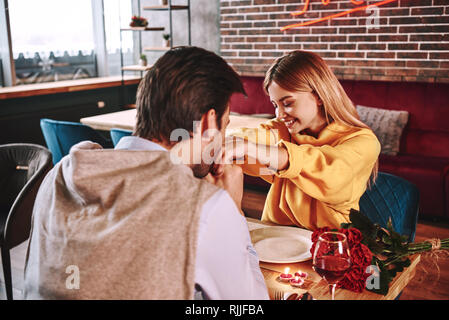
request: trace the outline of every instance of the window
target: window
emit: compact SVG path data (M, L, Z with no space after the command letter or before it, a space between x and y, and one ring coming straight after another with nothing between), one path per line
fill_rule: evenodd
M121 73L120 66L121 68L120 57L120 46L122 43L122 48L124 63L124 65L132 64L134 57L133 53L134 47L134 42L132 33L126 33L128 32L121 33L119 29L128 27L130 21L132 16L132 9L130 1L114 0L103 1L104 7L104 16L106 40L106 47L108 63L108 69L110 74L117 75Z
M120 67L120 24L125 25L132 15L132 0L41 0L37 1L21 0L0 0L4 4L0 7L3 11L9 6L9 25L5 28L0 28L0 37L8 36L8 27L11 41L11 48L8 56L2 55L0 65L0 85L16 85L45 82L78 79L121 74ZM133 58L133 37L122 39L122 44L125 62ZM5 67L5 62L14 61L14 71Z

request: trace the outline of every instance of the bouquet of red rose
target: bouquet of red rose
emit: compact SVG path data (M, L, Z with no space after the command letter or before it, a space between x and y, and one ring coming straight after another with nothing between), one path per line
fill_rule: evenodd
M337 287L346 289L357 292L362 292L365 287L366 280L370 275L370 273L366 273L367 267L371 265L372 261L373 255L367 246L361 243L362 239L362 234L358 229L354 228L344 229L342 228L337 230L333 229L332 231L336 231L345 234L350 251L351 261L351 267L345 274L344 278L338 282ZM312 235L312 242L311 253L314 254L317 240L321 234L332 230L326 226L325 228L320 228L314 231Z
M389 285L399 271L400 272L411 264L408 256L418 253L433 251L449 250L449 239L440 240L434 239L420 243L409 243L406 236L402 236L393 230L391 219L385 229L372 222L365 215L358 211L352 209L350 213L350 219L351 223L343 223L340 229L320 228L314 231L312 235L312 241L311 254L314 255L317 240L322 233L329 231L337 231L345 234L347 239L351 257L351 267L346 273L343 279L338 282L337 287L346 289L357 292L362 292L364 289L385 295L388 293ZM366 287L367 279L374 273L379 279L379 287Z

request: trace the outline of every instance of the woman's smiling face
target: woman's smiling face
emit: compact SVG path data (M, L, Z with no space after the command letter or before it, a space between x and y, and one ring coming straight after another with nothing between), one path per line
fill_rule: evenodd
M326 124L326 121L321 110L323 108L322 104L317 96L310 92L290 92L280 87L277 83L273 81L268 88L270 99L276 110L276 115L279 120L283 121L291 134L296 134L305 131L310 134L317 135Z

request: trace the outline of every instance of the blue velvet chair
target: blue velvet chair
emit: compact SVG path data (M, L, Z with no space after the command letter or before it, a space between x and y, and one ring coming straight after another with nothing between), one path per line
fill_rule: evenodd
M114 128L110 130L110 135L114 146L116 146L122 137L132 135L132 131L122 129Z
M418 216L419 206L419 190L415 185L402 178L387 173L379 172L378 177L375 184L363 194L360 200L360 211L366 215L374 222L385 228L390 217L391 217L394 230L403 235L407 235L410 242L414 241Z
M71 147L79 142L88 140L99 144L103 146L103 148L113 148L112 142L102 136L96 131L90 127L80 123L54 120L48 119L41 119L40 124L47 146L51 152L53 157L53 163L55 164L59 162L63 157L69 153Z

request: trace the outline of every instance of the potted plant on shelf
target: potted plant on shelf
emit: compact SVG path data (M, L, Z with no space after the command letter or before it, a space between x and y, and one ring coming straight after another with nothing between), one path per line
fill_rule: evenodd
M130 23L130 27L134 28L138 28L145 29L148 25L148 21L146 18L138 16L134 16L133 15L132 20Z
M166 33L164 33L163 36L163 46L168 47L170 47L171 46L170 41L170 34Z
M139 63L140 66L147 66L147 58L145 54L141 54L140 56Z

